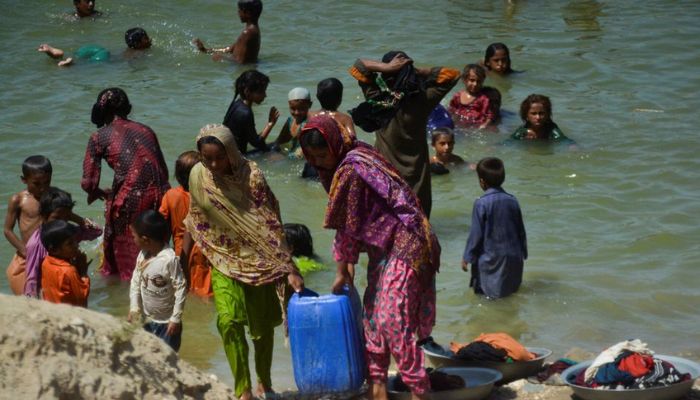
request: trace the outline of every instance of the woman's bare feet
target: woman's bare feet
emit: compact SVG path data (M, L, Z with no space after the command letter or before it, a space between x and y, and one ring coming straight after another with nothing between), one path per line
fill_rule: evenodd
M274 390L270 387L265 387L262 383L258 383L257 389L256 392L256 396L257 396L262 399L269 399L270 394L275 394Z
M251 390L247 390L243 392L243 393L239 398L239 400L253 400L254 398Z
M387 400L388 398L386 383L382 382L371 382L370 385L368 394L370 400Z

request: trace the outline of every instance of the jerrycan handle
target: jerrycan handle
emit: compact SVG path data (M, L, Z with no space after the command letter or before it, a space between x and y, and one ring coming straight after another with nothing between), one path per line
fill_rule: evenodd
M294 296L298 296L299 298L304 297L319 297L319 294L305 287L304 288L301 292L299 292L294 294Z

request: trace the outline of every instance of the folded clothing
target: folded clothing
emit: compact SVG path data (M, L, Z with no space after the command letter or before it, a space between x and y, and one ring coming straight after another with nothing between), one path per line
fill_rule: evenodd
M506 358L498 361L507 361L509 357L513 361L529 361L537 357L536 355L530 352L521 344L509 335L505 333L483 333L468 344L462 344L451 341L450 348L457 355L462 348L466 347L476 342L486 343L496 350L501 350L506 352ZM485 347L479 345L479 353L468 351L464 356L472 357L480 354L484 354ZM486 352L488 357L496 356L497 352ZM491 359L476 359L482 361L494 361Z

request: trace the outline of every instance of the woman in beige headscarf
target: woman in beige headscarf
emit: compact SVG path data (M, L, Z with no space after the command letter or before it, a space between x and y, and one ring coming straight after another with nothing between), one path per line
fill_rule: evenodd
M203 160L194 166L190 173L189 183L191 199L189 213L185 221L187 233L184 252L196 242L213 267L212 284L218 317L217 324L235 381L235 393L241 399L252 399L250 372L248 364L248 347L243 326L248 326L255 350L255 364L258 382L257 395L272 391L270 374L273 345L273 329L283 321L285 314L285 291L288 283L297 291L303 290L303 280L292 259L286 244L277 201L256 164L241 156L231 131L223 125L206 125L197 137L197 146Z

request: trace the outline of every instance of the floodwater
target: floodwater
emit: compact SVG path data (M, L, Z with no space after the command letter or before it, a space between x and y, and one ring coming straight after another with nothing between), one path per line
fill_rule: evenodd
M698 269L700 254L700 138L697 134L700 79L700 4L693 1L648 1L473 2L452 0L418 1L296 1L266 1L261 23L263 38L258 68L272 78L266 101L253 109L262 128L270 106L277 106L286 118L286 93L296 85L314 90L317 81L335 75L345 84L344 111L360 102L361 93L346 70L357 57L378 58L388 50L403 49L421 66L446 65L460 68L481 58L488 43L499 41L509 44L514 69L526 72L506 78L489 77L485 83L502 91L505 116L497 133L459 134L455 152L471 162L490 155L505 160L507 176L504 188L518 197L524 214L530 254L520 292L501 301L486 301L470 292L459 262L467 236L473 200L481 194L474 171L456 169L433 180L433 224L443 247L442 265L438 280L438 315L433 337L439 342L468 341L482 332L506 331L527 345L552 348L558 357L574 346L594 352L623 339L640 337L658 352L700 357ZM88 206L79 185L84 148L93 129L89 112L99 90L115 85L126 89L133 105L132 118L156 130L172 174L176 155L193 148L196 132L206 123L221 122L233 94L233 79L250 67L212 61L209 56L197 53L189 43L196 35L212 46L231 44L241 29L233 0L147 2L99 0L96 7L105 14L96 20L73 21L66 17L72 3L43 0L20 2L4 1L0 21L0 75L0 195L4 199L23 188L19 178L22 159L32 154L48 155L54 166L53 184L74 194L77 213L103 222L101 203ZM321 229L325 196L320 184L298 179L301 163L285 159L276 161L258 160L280 202L284 222L305 222L313 232L316 252L329 266L332 233ZM191 297L186 305L182 356L201 368L218 374L226 383L233 383L216 329L213 304ZM555 121L579 146L577 150L545 146L503 146L503 142L519 123L519 103L531 92L551 96ZM89 307L125 318L128 306L128 284L94 275ZM85 44L97 43L112 51L110 63L81 62L70 68L61 68L35 48L46 42L72 53ZM294 387L290 356L278 328L272 378L278 389ZM154 47L140 58L125 60L123 32L134 25L147 29ZM327 292L334 275L333 268L306 277L309 288ZM0 245L0 264L7 265L13 253L9 244ZM103 186L112 181L108 166L104 167ZM84 245L93 258L98 244ZM9 293L5 278L0 280L0 292ZM370 133L360 137L372 143Z

